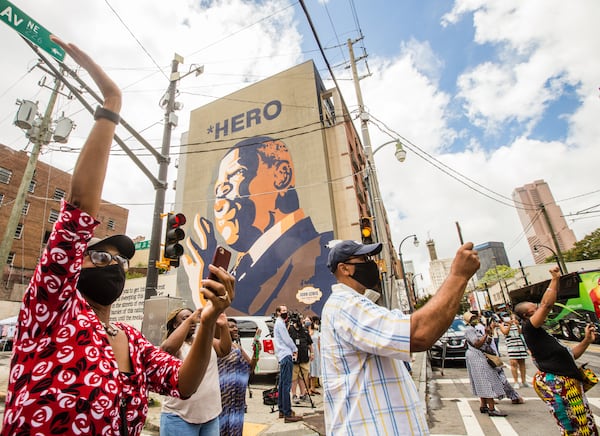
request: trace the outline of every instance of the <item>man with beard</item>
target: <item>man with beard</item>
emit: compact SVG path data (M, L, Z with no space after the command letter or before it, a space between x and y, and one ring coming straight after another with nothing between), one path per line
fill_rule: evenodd
M479 258L471 242L460 247L452 264L450 273L438 291L425 305L410 316L405 316L400 310L389 310L374 303L365 296L365 290L378 288L380 281L380 274L377 264L370 258L382 251L382 243L364 245L353 241L341 241L330 250L327 265L339 283L332 286L332 292L323 309L322 318L321 351L322 373L325 396L324 407L327 434L363 435L368 434L428 434L427 422L414 383L402 361L410 361L410 352L426 351L447 330L459 308L459 304L469 279L479 269Z
M325 246L334 237L332 232L318 233L311 220L300 207L295 185L295 171L289 150L283 142L269 137L253 137L237 143L221 160L214 191L216 199L214 205L215 227L227 245L239 253L232 273L245 293L239 293L228 311L229 315L247 314L251 315L271 313L276 309L276 300L287 301L291 309L304 309L304 305L295 304L297 291L309 285L327 291L334 281L325 265L327 252ZM209 260L217 244L211 222L197 215L193 226L198 236L196 240L187 239L187 247L192 256L186 255L183 262L194 298L198 279L206 276L207 272L203 266ZM318 312L322 304L318 302L311 307Z

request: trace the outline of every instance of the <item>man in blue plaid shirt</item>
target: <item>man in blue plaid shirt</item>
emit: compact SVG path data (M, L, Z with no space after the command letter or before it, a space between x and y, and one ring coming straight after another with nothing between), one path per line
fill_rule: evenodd
M332 286L332 293L325 304L322 315L321 358L324 390L325 420L328 435L362 435L381 434L396 435L429 433L423 406L420 402L416 388L403 362L410 360L410 353L425 351L446 331L458 311L460 302L469 279L479 269L479 258L471 242L460 247L452 264L450 273L438 291L425 306L409 316L398 310L389 310L374 303L364 295L366 291L380 288L380 274L377 264L371 257L382 251L381 243L364 245L353 241L342 241L330 250L327 264L339 283Z

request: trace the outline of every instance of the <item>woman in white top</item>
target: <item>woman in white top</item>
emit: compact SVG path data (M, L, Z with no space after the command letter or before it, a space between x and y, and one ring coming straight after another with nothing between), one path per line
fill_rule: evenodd
M217 357L227 356L231 350L231 338L228 327L226 315L221 314L217 321L215 335L219 335L219 339L213 339L213 346L209 363L204 377L196 392L187 399L165 398L162 409L160 421L160 436L219 436L219 418L222 408L217 361ZM202 309L198 309L194 312L187 308L174 310L167 318L167 330L166 337L161 346L163 350L179 358L184 358L188 352L199 320Z

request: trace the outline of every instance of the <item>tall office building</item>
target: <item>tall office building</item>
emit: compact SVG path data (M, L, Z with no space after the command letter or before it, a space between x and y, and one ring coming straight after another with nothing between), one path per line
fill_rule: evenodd
M553 231L556 236L560 250L565 251L571 249L576 241L574 233L568 226L560 208L555 202L548 184L542 180L537 180L532 183L516 188L513 192L513 200L528 240L533 257L536 264L543 263L545 259L553 254L545 245L556 252L556 248L552 236ZM545 214L540 206L544 206Z
M478 251L480 262L480 267L476 274L477 279L481 279L489 269L492 269L499 265L511 266L510 265L503 242L486 242L473 247Z

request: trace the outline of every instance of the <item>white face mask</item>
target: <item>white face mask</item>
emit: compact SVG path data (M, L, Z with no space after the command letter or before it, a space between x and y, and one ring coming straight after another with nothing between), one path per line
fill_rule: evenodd
M364 296L374 303L381 297L381 294L371 289L366 289L364 293Z

